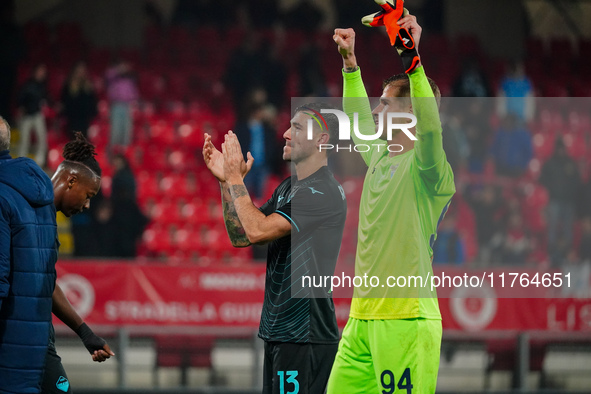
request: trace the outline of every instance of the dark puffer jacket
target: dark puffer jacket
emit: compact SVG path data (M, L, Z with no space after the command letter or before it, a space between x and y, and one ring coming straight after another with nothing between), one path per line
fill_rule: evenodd
M0 393L38 393L48 346L48 340L52 314L52 296L56 278L55 265L57 258L57 237L56 212L53 202L54 194L50 179L32 160L25 158L12 159L6 150L0 153Z

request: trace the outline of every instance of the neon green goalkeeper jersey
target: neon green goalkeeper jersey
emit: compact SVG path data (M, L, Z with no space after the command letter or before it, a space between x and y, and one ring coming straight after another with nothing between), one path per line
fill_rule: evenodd
M349 317L360 319L403 319L416 318L441 319L436 291L431 289L433 245L436 237L436 230L448 207L455 190L453 173L444 153L442 142L442 131L437 104L423 68L419 67L413 73L409 74L413 112L417 119L415 148L390 158L385 140L363 141L352 133L355 144L372 145L371 151L360 153L369 167L365 178L360 202L358 236L355 269L356 276L367 276L366 285L355 288ZM359 113L359 131L364 134L375 134L375 127L368 98L358 69L351 73L344 73L344 93L343 106L350 119L354 119L353 113ZM372 276L379 278L379 283L369 281Z

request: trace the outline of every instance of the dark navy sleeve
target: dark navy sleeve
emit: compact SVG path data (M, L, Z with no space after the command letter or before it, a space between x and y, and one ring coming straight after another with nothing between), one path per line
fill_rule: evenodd
M274 212L275 211L277 192L277 188L273 193L270 199L262 205L259 209L259 210L267 216L268 216Z
M8 204L3 200L0 206L0 308L2 304L2 299L8 296L10 284L9 285L10 265L10 256L11 234L9 213L4 209Z

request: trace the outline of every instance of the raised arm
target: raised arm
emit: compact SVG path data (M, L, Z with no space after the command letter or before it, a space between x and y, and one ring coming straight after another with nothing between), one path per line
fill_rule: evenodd
M413 112L417 119L416 132L417 141L415 141L415 153L421 169L425 170L431 168L441 160L444 154L442 140L442 129L437 102L423 67L419 61L419 66L408 74L410 82L410 91ZM415 16L409 14L398 21L399 26L408 30L412 35L418 56L418 48L422 31L422 27L418 24Z
M213 145L210 134L204 133L204 139L203 156L207 167L220 183L223 212L224 221L228 236L231 242L234 247L245 247L251 244L237 215L235 206L230 192L230 188L224 177L224 159L222 153ZM251 162L247 167L248 172L254 160L249 152L249 162Z
M354 113L358 113L359 119L359 130L361 134L367 135L371 135L375 134L375 124L372 113L371 107L365 87L362 80L359 66L358 66L354 49L355 43L355 33L353 29L335 29L333 39L337 45L343 60L343 67L342 72L344 85L343 86L343 109L351 121L351 126L353 126ZM369 152L361 152L362 157L368 166L372 150L376 148L371 144L385 144L383 140L366 141L359 138L351 128L351 135L355 144L367 144L373 147Z
M273 213L267 216L254 205L244 184L243 179L248 165L252 166L253 157L249 155L248 162L244 162L240 145L236 136L231 130L225 137L225 141L222 145L224 174L228 187L237 218L249 243L256 244L263 244L285 236L291 234L291 223L283 216L277 213Z

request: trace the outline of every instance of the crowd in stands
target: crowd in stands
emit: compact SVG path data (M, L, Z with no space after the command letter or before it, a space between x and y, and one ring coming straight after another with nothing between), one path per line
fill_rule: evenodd
M233 249L225 236L218 186L209 178L201 158L203 132L213 135L217 147L226 131L233 128L244 147L258 159L246 183L257 201L263 201L290 169L281 161L282 134L289 125L291 96L340 96L341 90L340 58L334 49L330 33L319 30L323 15L309 2L291 11L290 26L273 1L235 16L219 13L212 2L181 1L172 26L164 26L156 13L145 32L143 47L112 50L88 45L78 24L63 22L52 27L42 22L31 22L23 27L25 55L20 58L10 114L1 114L12 120L20 138L13 154L29 154L31 132L35 134L37 162L53 171L59 162L61 149L76 129L82 131L97 146L104 175L102 196L94 198L91 211L72 220L76 256L165 258L169 262L188 260L206 264L215 259L239 262L252 258L252 249ZM421 49L429 75L438 83L444 96L442 111L445 151L456 175L458 191L442 224L434 247L436 263L467 264L557 265L591 261L591 107L588 101L567 96L589 96L591 80L581 78L585 65L591 64L589 43L583 42L569 53L572 69L565 72L562 65L551 63L552 77L538 69L529 52L526 63L513 63L484 56L475 37L458 37L456 47L443 35L432 33ZM374 32L359 29L358 49L369 95L378 96L385 73L379 65L394 61L396 55L384 51L382 40L372 40ZM355 253L355 226L347 226L342 250L348 262ZM350 180L349 219L356 214L360 178ZM534 37L526 43L538 60L545 54ZM347 22L347 7L339 7L338 20ZM228 18L236 18L242 23L230 23ZM460 63L453 59L470 59Z

